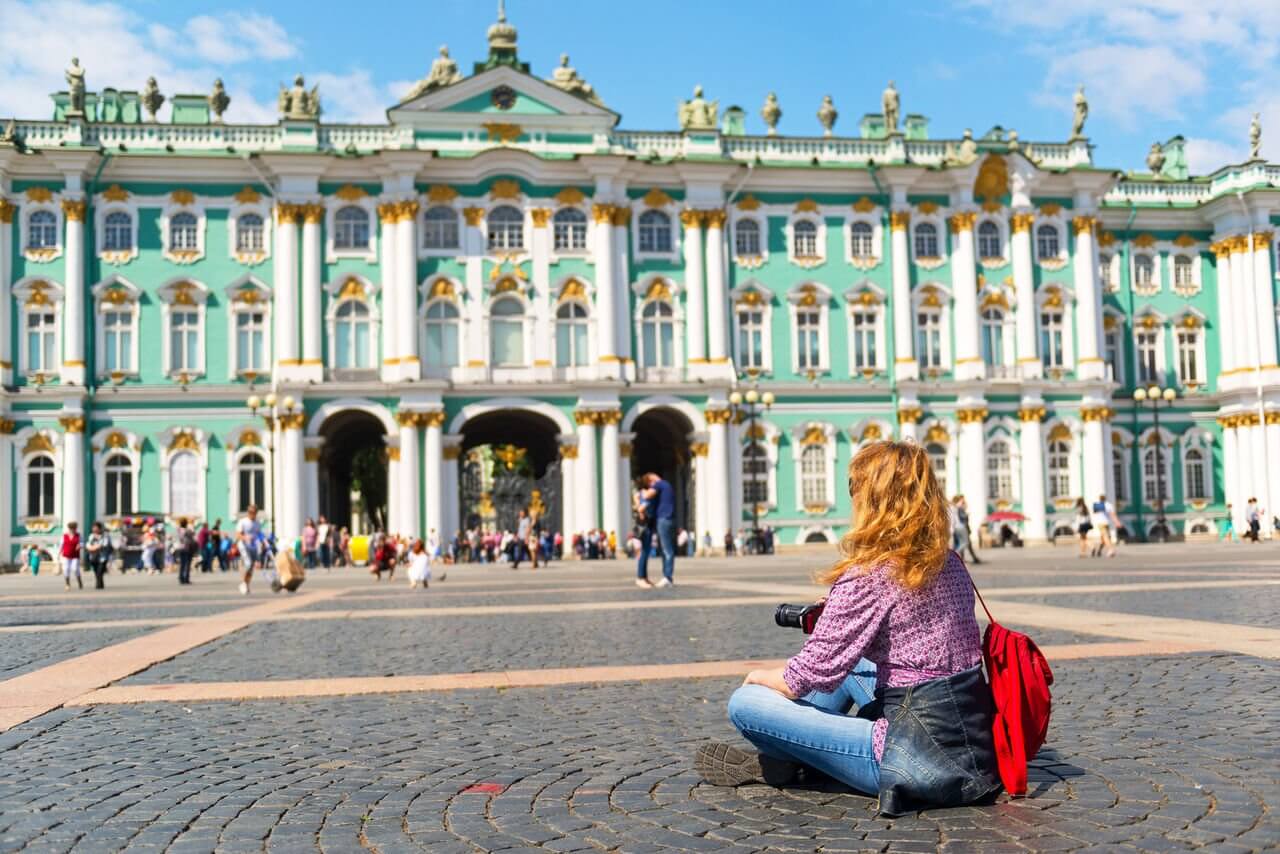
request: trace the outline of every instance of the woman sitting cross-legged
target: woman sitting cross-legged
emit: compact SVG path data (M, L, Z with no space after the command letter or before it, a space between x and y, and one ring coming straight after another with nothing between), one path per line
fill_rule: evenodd
M992 737L994 710L990 690L981 670L981 646L970 577L960 557L949 550L950 519L947 501L934 476L927 453L917 444L875 441L858 452L848 469L853 510L851 527L840 543L840 559L816 578L829 588L823 612L802 650L780 669L752 671L728 701L729 718L754 749L713 742L699 746L694 765L708 783L731 786L755 781L781 786L815 770L879 800L880 811L888 816L930 807L958 806L992 799L1000 789Z

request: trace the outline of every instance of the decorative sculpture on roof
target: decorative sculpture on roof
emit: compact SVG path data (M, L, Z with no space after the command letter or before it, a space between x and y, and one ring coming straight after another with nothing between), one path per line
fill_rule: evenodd
M1249 131L1249 140L1250 148L1249 159L1254 160L1259 159L1260 155L1261 133L1260 114L1255 112L1252 118Z
M896 133L899 119L900 107L900 97L892 79L882 94L882 111L885 124L886 132L890 134Z
M1074 140L1083 138L1083 130L1088 114L1089 109L1087 100L1084 93L1084 86L1080 84L1074 96L1074 110L1072 130L1070 139Z
M148 79L141 95L141 102L147 113L147 120L152 122L156 121L156 115L165 100L159 89L156 79L153 75Z
M223 81L218 77L214 82L213 90L206 99L215 122L222 122L224 113L229 106L231 100L224 87Z
M17 143L16 120L13 118L8 119L2 132L0 132L0 143Z
M1017 130L1011 129L1008 134L1007 141L1008 150L1011 152L1016 152L1020 151L1020 144Z
M597 105L603 106L603 103L591 85L578 75L577 71L569 65L569 56L566 52L560 56L560 65L556 68L548 82L557 87L571 94L577 95L586 99Z
M962 138L957 148L953 148L951 143L947 143L947 150L945 158L946 165L955 165L964 166L974 163L978 158L978 148L971 129L965 128Z
M714 130L717 124L718 116L718 100L707 101L703 99L703 89L701 85L697 85L694 90L693 99L688 101L681 101L678 110L678 117L682 130Z
M838 116L838 112L834 106L832 96L826 95L823 99L822 104L817 114L818 119L824 129L824 136L828 137L833 135L833 128Z
M463 79L463 75L459 72L457 64L449 55L448 45L441 45L439 49L439 56L433 61L427 77L417 82L403 100L411 100L433 90L457 83Z
M1163 149L1159 142L1153 142L1146 157L1146 164L1150 172L1155 176L1159 176L1162 172L1166 159Z
M68 85L69 96L68 115L83 115L85 107L85 70L79 63L78 58L73 57L70 65L65 72L65 78Z
M770 92L767 96L764 104L761 110L760 114L767 127L767 133L771 136L776 135L776 127L782 115L782 112L775 92Z
M304 84L304 79L302 75L298 75L295 79L294 85L290 88L280 87L278 105L282 118L297 120L314 120L318 118L320 113L320 102L318 90L318 85L307 91Z

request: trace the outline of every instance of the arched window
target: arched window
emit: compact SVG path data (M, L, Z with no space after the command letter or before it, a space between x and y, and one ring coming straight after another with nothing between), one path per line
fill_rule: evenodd
M925 445L926 454L929 458L931 467L941 490L944 495L948 494L947 481L947 447L939 442L932 442Z
M1159 327L1151 327L1141 326L1135 330L1135 342L1138 364L1138 382L1143 385L1160 382L1160 359L1161 339Z
M586 214L575 208L562 208L556 212L553 218L553 237L555 251L582 251L586 250L587 220Z
M820 257L818 249L818 225L810 220L799 220L793 224L793 253L796 258L815 258Z
M524 215L520 210L512 206L506 205L493 209L488 216L488 246L490 250L518 250L524 247L523 233L524 223Z
M998 307L990 306L982 311L981 318L981 336L982 358L988 367L1002 365L1004 361L1004 329L1006 320L1004 311Z
M199 248L198 237L198 219L194 213L182 212L173 215L169 221L169 251L194 251Z
M1154 506L1169 500L1170 482L1167 469L1169 449L1165 448L1148 447L1142 453L1143 491L1144 501L1148 504ZM1161 472L1161 467L1167 470Z
M170 336L170 370L174 373L191 373L200 371L200 317L198 311L193 308L183 308L173 307L169 313Z
M797 365L800 370L814 370L822 368L824 363L821 341L821 308L817 307L798 306L796 310L796 331Z
M943 363L942 342L942 315L940 310L930 307L924 307L917 312L917 358L921 367L928 369L940 369Z
M1122 449L1113 447L1112 452L1112 470L1113 492L1117 504L1127 503L1129 482L1128 473L1124 451Z
M765 345L766 335L764 307L758 303L743 302L736 307L736 317L738 333L737 361L740 369L762 370L765 366Z
M807 507L829 505L827 489L827 448L825 443L808 444L801 453L801 484L802 506Z
M133 247L132 218L129 213L122 211L117 211L107 214L104 220L103 243L103 249L107 251L130 251Z
M1001 235L999 225L987 219L980 224L977 231L978 251L980 259L998 259L1003 257Z
M1048 496L1050 500L1064 499L1070 497L1070 468L1071 446L1066 440L1056 439L1048 443L1047 465L1048 475Z
M196 452L183 450L173 454L169 461L169 504L168 513L172 516L191 519L201 516L200 474L200 462Z
M674 311L669 303L661 300L652 300L644 306L641 316L643 367L650 368L674 368L675 360L674 346L675 336Z
M56 371L59 367L57 341L57 315L51 306L46 305L39 308L28 308L24 313L25 317L26 369L28 373L47 373Z
M640 215L638 222L638 239L640 252L657 253L670 253L673 248L672 226L670 217L665 212L654 210L649 210Z
M1011 501L1013 497L1012 459L1009 442L1004 439L998 439L991 442L988 448L986 465L987 469L988 483L987 489L989 499L993 501Z
M105 485L105 512L107 516L117 516L133 512L134 476L132 462L126 454L114 453L107 457L104 463Z
M491 355L492 365L501 367L520 366L524 364L524 328L525 314L524 307L520 301L514 298L503 298L494 302L491 307Z
M877 307L859 304L851 308L852 337L850 354L854 371L873 370L878 368L877 353Z
M1134 256L1133 262L1134 274L1134 288L1140 290L1149 290L1155 288L1155 265L1154 260L1150 255L1140 254Z
M742 458L743 472L743 502L748 506L767 503L769 499L768 483L770 466L766 447L760 441L752 441L743 448Z
M1199 356L1200 344L1200 336L1198 328L1178 328L1176 335L1176 342L1178 363L1178 381L1184 385L1199 385L1204 381L1199 370L1201 361Z
M56 248L58 244L57 217L52 211L42 210L31 213L28 221L28 236L27 249L49 249Z
M240 253L259 253L264 251L265 244L264 237L264 221L261 215L254 213L247 213L239 216L236 221L236 251Z
M1179 255L1174 258L1173 269L1173 283L1175 288L1184 289L1194 286L1192 258L1184 255Z
M1046 307L1040 313L1041 337L1041 351L1043 367L1047 369L1062 369L1066 366L1065 355L1065 324L1064 313L1061 308Z
M919 258L932 259L940 257L938 234L937 227L932 223L919 223L915 228L914 237L915 256Z
M30 458L27 463L27 498L26 517L47 517L56 515L56 480L54 459L49 455L40 453Z
M370 220L368 211L361 207L350 205L339 209L334 216L334 249L344 250L367 249L370 242Z
M851 255L858 259L865 259L874 257L874 230L872 225L866 222L860 221L850 224L850 239Z
M427 306L425 314L425 323L426 343L425 358L427 366L444 367L456 367L459 363L459 312L454 304L446 300L436 300Z
M1210 500L1212 495L1205 452L1199 448L1191 448L1186 451L1184 458L1185 488L1185 499L1190 500Z
M457 211L447 206L437 205L427 209L424 215L423 234L424 248L429 249L454 249L459 247L460 237Z
M736 223L734 231L735 243L735 255L742 257L749 257L761 255L761 234L759 222L749 219L744 219Z
M335 313L334 364L338 369L362 369L372 367L371 353L372 324L369 308L364 301L356 299L345 299L337 307Z
M241 456L237 468L238 485L239 487L236 510L237 514L245 513L251 504L260 508L266 506L266 466L263 456L255 451L248 451Z
M574 367L587 365L589 361L587 310L578 302L570 301L560 305L556 313L556 367Z
M1060 241L1058 229L1054 225L1042 224L1036 228L1036 237L1037 255L1041 260L1058 258L1060 254Z
M135 315L134 306L130 304L109 305L102 313L103 332L104 366L107 373L121 372L131 373L136 369L132 359L135 331L134 327Z

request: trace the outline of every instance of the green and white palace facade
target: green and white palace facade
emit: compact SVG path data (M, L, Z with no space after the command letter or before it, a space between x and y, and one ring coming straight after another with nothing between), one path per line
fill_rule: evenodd
M1179 137L1154 151L1143 172L1100 167L1079 125L1067 142L1030 142L1005 129L935 140L923 115L897 116L897 97L842 136L828 103L809 136L779 133L775 98L763 110L768 133L746 133L745 111L696 96L682 103L673 131L630 131L564 58L545 80L517 55L515 27L502 19L489 30L489 54L465 75L443 49L426 78L377 125L328 124L320 116L320 94L299 82L282 90L277 124L224 123L225 93L170 96L171 118L155 120L158 92L87 88L76 65L50 119L8 122L0 156L0 560L30 542L52 542L68 522L159 514L229 521L255 501L286 538L310 515L351 522L359 484L385 478L387 526L415 534L503 522L516 507L532 505L565 532L628 529L632 476L655 469L677 484L682 525L717 540L759 518L784 544L835 538L850 514L845 468L862 443L891 436L923 444L950 494L964 493L976 518L1002 509L1024 513L1023 537L1040 543L1071 528L1075 498L1110 495L1129 530L1148 536L1163 512L1173 537L1215 534L1233 505L1238 528L1248 498L1280 510L1280 410L1274 227L1280 220L1280 166L1256 160L1189 177ZM1133 392L1154 386L1177 393L1156 407ZM773 394L770 408L734 402L751 389Z

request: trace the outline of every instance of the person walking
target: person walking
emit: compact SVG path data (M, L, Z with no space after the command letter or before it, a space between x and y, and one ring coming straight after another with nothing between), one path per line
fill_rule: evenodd
M1083 558L1089 556L1089 533L1092 528L1091 516L1083 498L1078 498L1075 507L1075 529L1078 536L1079 548L1078 557Z
M242 579L239 589L242 595L248 595L254 570L261 558L262 527L257 519L258 509L255 504L249 504L245 517L241 518L236 524L237 545L241 558L241 575Z
M1234 529L1233 516L1233 512L1231 503L1227 503L1218 539L1220 541L1225 539L1232 543L1239 542Z
M323 515L320 515L317 527L318 555L320 565L327 569L332 567L332 541L334 530Z
M951 511L953 549L963 556L966 548L973 563L977 564L982 562L976 554L972 541L967 503L964 495L958 494L953 499Z
M1099 542L1092 551L1093 557L1099 557L1105 553L1107 557L1116 557L1115 540L1112 533L1115 514L1114 509L1104 494L1099 496L1092 506L1091 521L1093 527L1099 531Z
M526 550L531 530L531 521L526 510L522 508L518 514L515 536L508 544L512 570L517 569Z
M80 563L81 539L76 521L67 522L67 530L63 535L60 552L62 563L65 590L70 590L71 578L75 577L78 587L83 590Z
M197 550L201 558L200 571L204 573L213 572L212 560L213 552L211 534L207 521L202 521L199 529L196 534Z
M174 550L178 569L178 581L181 586L191 584L190 577L191 566L198 549L198 541L188 521L181 517L178 521L178 529L176 533Z
M28 568L33 576L37 576L39 573L41 559L39 547L33 543L28 547L26 557Z
M319 534L318 529L313 519L308 518L305 523L301 535L302 552L305 569L309 571L315 569L317 564Z
M86 540L85 547L86 556L90 571L95 575L95 589L105 589L104 578L107 568L107 562L110 545L100 522L94 522L91 527L91 532Z
M1251 497L1248 501L1246 509L1246 521L1248 528L1247 538L1256 544L1260 542L1261 520L1261 512L1256 497Z
M655 527L663 557L663 578L659 580L655 586L661 588L674 586L675 552L675 495L673 487L653 471L644 476L646 487L644 495L646 502L651 502L655 523ZM647 570L647 556L642 552L644 562L641 569ZM647 577L647 572L642 573Z

